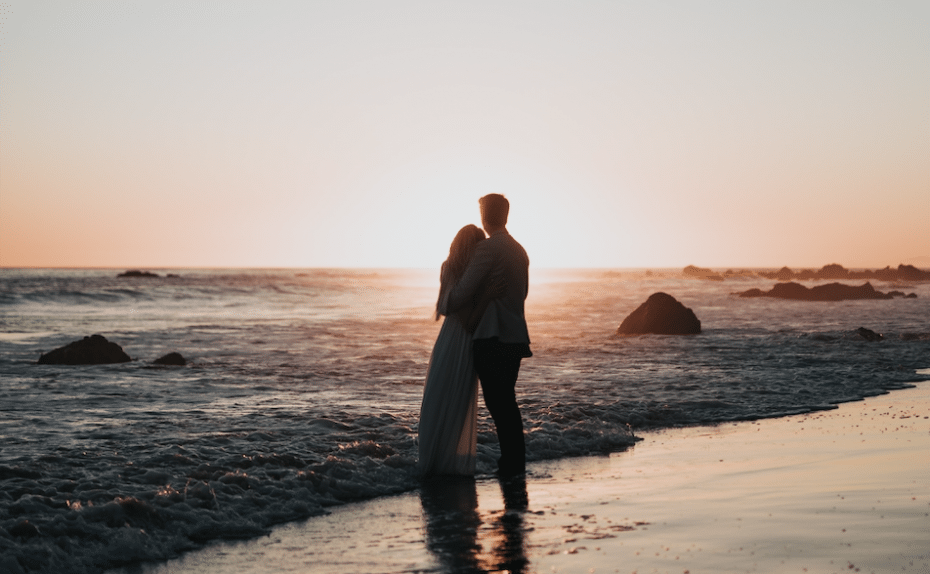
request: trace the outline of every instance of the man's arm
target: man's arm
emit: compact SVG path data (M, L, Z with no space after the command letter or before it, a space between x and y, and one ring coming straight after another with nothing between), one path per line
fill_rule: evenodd
M490 274L494 260L493 254L488 240L479 243L463 276L449 293L448 312L453 313L474 302L474 297L479 288Z

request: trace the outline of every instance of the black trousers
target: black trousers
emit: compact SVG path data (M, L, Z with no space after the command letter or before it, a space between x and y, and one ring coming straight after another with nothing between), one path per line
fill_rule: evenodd
M494 421L500 445L501 456L498 462L499 473L509 475L522 473L525 469L526 452L522 419L515 397L515 386L522 358L531 356L528 345L501 343L496 338L475 340L473 344L474 366L480 381L485 403Z

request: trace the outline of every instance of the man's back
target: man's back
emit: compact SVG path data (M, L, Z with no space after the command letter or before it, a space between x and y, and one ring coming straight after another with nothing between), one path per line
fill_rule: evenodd
M501 343L530 343L524 312L524 303L528 289L528 270L529 260L525 250L506 230L499 230L477 246L467 270L450 295L450 301L453 307L460 307L470 302L478 291L496 277L502 279L508 288L504 297L492 300L483 315L474 333L473 339L485 339L497 337Z

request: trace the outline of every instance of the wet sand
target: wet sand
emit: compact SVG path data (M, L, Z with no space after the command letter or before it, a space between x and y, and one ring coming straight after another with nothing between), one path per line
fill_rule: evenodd
M930 381L909 389L840 406L835 410L777 419L643 433L643 441L624 453L532 464L526 482L501 483L493 478L428 484L416 492L337 508L329 515L276 528L270 536L246 542L216 544L173 561L142 568L145 573L191 573L350 572L361 573L488 572L720 573L725 572L930 572Z

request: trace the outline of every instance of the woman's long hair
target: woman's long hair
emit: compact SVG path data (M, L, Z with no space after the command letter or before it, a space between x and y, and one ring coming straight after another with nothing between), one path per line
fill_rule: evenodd
M442 265L440 294L437 303L437 310L436 319L440 316L439 308L445 295L463 276L475 247L477 243L485 239L485 233L475 225L469 224L460 229L451 243L448 257Z

